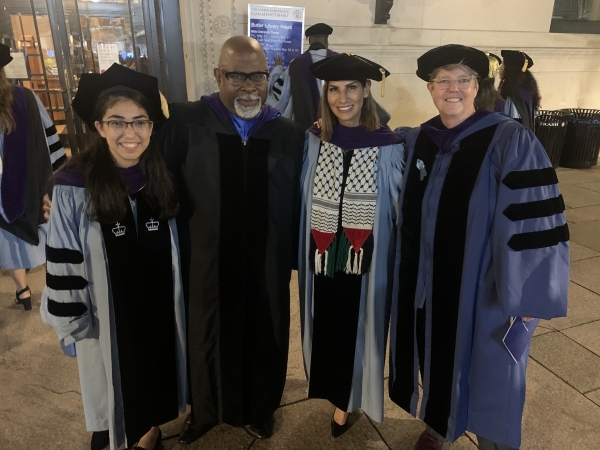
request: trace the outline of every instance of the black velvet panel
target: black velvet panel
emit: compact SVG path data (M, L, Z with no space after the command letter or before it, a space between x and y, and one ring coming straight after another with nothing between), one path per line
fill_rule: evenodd
M158 221L158 229L150 229L158 220L140 193L136 195L137 203L137 227L128 201L127 215L119 224L125 227L125 235L117 236L112 232L114 225L101 225L107 255L117 338L120 376L127 438L130 445L134 443L152 427L165 423L178 417L178 401L176 351L176 330L174 310L171 243L170 232L167 221Z
M314 310L313 333L309 390L307 395L311 398L325 398L341 410L346 411L348 407L352 383L360 302L360 298L362 277L338 271L333 278L321 275L314 276Z
M503 212L504 215L512 221L517 221L535 218L547 217L564 212L565 205L561 194L557 197L536 201L509 205Z
M220 151L220 188L221 192L219 258L220 362L221 398L224 422L241 425L263 421L272 413L263 403L265 383L256 350L265 351L262 334L271 335L272 323L268 306L265 301L265 256L269 223L268 206L268 160L270 141L251 137L245 146L237 135L217 134Z
M47 273L46 276L46 284L50 289L57 290L75 290L84 289L88 284L87 280L80 276L58 276Z
M57 134L57 130L54 124L49 127L45 129L46 138L54 134Z
M317 112L313 103L311 89L305 82L302 72L301 66L299 61L292 61L289 66L292 101L292 105L294 116L294 121L299 124L302 129L306 130L312 126L317 117Z
M552 229L540 231L523 233L513 235L509 241L508 246L515 251L519 251L549 247L556 245L561 242L565 242L569 240L570 236L568 225L564 224L563 226L559 226Z
M501 181L511 190L521 189L557 184L558 180L555 170L551 167L543 169L536 169L520 171L513 171L506 175L507 176Z
M46 243L46 258L48 262L60 264L81 264L84 260L83 255L80 251L76 250L61 248L55 248L50 246Z
M88 309L86 305L80 302L68 303L57 302L49 298L48 299L48 312L53 315L59 317L78 317L84 314Z
M414 390L414 371L415 317L414 306L420 254L421 220L423 199L438 148L422 130L416 141L414 154L411 160L407 162L405 173L407 180L404 191L404 196L402 210L402 224L400 229L401 251L400 258L398 303L396 337L395 372L396 376L395 382L390 376L390 398L406 411L410 411L410 403ZM420 159L424 163L427 173L423 180L420 179L421 174L415 163Z
M451 405L454 367L454 361L463 266L469 208L472 192L490 143L496 131L497 125L476 132L461 141L460 150L453 155L443 186L438 206L434 244L432 293L431 328L431 341L429 394L424 421L442 436L446 435Z
M54 153L64 147L63 146L60 140L50 145L49 144L49 149L50 153Z

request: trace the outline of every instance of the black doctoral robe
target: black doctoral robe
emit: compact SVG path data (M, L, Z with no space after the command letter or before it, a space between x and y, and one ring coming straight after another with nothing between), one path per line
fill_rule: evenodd
M244 143L233 125L218 113L204 99L196 102L176 105L172 108L171 117L163 128L161 138L167 162L180 188L181 210L178 218L184 290L188 304L188 338L191 396L196 424L220 421L236 426L264 422L279 406L286 378L289 332L289 285L292 268L296 261L300 198L299 185L304 134L296 124L282 117L267 121Z

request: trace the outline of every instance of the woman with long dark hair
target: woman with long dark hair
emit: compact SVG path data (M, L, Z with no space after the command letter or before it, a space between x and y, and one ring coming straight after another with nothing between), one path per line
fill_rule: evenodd
M185 328L177 232L174 219L179 207L174 185L152 135L154 125L164 121L156 79L115 65L102 75L83 74L73 106L78 115L98 133L91 147L73 157L53 178L52 199L47 245L47 286L43 294L42 314L44 321L55 328L64 347L75 343L88 431L101 432L109 431L110 448L116 450L121 444L138 449L153 450L160 439L159 425L174 419L185 410L186 396Z
M534 129L536 113L540 107L540 95L537 83L535 79L529 70L533 65L533 60L525 52L510 50L502 50L501 54L504 62L500 68L500 80L499 90L501 97L506 101L503 110L499 111L517 120L532 130Z
M42 208L42 200L46 183L53 170L61 165L66 157L55 128L42 103L33 92L23 87L11 84L5 75L4 67L12 61L9 47L0 43L0 267L8 271L16 286L15 303L23 306L25 310L32 310L31 292L26 280L26 270L42 265L46 261L44 252L46 229Z
M344 433L351 425L347 415L358 407L379 423L383 420L384 362L391 297L391 278L393 265L397 203L402 175L403 148L397 135L388 128L380 125L371 91L371 79L379 81L390 73L377 64L353 54L342 54L322 60L310 67L314 76L325 81L320 106L321 114L320 127L308 129L301 186L302 190L301 227L299 257L299 282L303 336L303 355L309 380L308 397L327 399L336 407L331 422L331 433L334 438Z

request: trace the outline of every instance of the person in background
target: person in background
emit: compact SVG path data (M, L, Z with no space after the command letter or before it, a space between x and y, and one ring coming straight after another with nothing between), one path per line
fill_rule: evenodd
M406 141L407 156L399 207L397 255L391 318L389 391L391 400L408 412L423 419L427 427L416 443L415 450L442 450L445 441L456 441L466 430L477 435L480 450L506 450L519 448L521 441L521 422L525 400L526 376L530 339L525 326L534 318L549 319L566 315L569 278L569 233L556 175L544 149L531 130L502 114L474 108L479 80L489 75L489 61L485 54L477 49L453 44L432 49L418 58L417 76L423 80L440 114L418 127L402 134ZM513 357L504 344L503 338L513 322L525 340L520 353ZM528 326L532 334L536 322Z
M93 432L91 450L99 450L108 445L115 450L121 445L140 450L151 450L158 447L161 437L159 425L177 418L180 412L185 412L187 397L185 318L177 231L174 218L178 210L176 190L161 154L152 137L153 128L164 122L157 79L115 64L102 74L83 74L72 107L90 129L97 131L95 142L84 151L72 157L52 178L52 200L46 250L47 264L47 284L42 297L42 319L56 330L62 346L67 347L75 343L87 429Z
M233 36L222 45L218 67L213 70L220 92L171 108L171 116L161 131L161 140L165 158L181 193L181 206L177 221L180 234L184 287L188 303L188 339L192 411L179 437L179 443L189 444L201 438L220 422L243 428L254 438L265 439L273 434L273 414L280 404L286 379L289 340L290 306L289 286L292 269L297 262L300 187L299 179L302 160L304 133L296 124L265 103L268 86L268 66L264 50L256 40L246 36Z
M8 271L16 286L15 303L23 306L25 310L32 310L31 292L26 280L26 270L42 265L45 261L44 252L47 226L43 217L42 202L46 183L53 170L59 167L66 159L65 153L55 128L44 106L34 93L23 87L11 84L5 75L4 67L13 60L8 46L0 43L0 266Z
M326 23L318 23L306 29L305 34L309 42L309 49L292 61L284 70L283 59L275 58L274 67L270 75L267 103L280 111L284 117L289 118L297 122L303 130L310 128L317 119L320 99L322 94L322 81L314 77L309 69L310 65L328 57L338 54L328 49L328 39L334 30Z
M377 422L383 421L384 403L384 367L389 319L396 231L397 207L403 167L403 147L397 134L380 124L372 94L371 79L379 81L390 73L379 65L360 56L343 53L313 64L310 69L314 77L325 80L321 108L320 128L314 125L307 133L301 183L302 197L299 261L299 281L303 352L308 381L308 397L327 399L336 407L331 422L331 433L335 439L350 428L348 413L360 408Z
M496 77L498 76L502 59L493 53L485 53L489 61L489 71L488 76L480 81L479 87L475 101L475 105L476 109L485 109L491 111L501 111L504 105L504 101L497 90L495 86Z
M537 83L534 77L529 70L534 64L532 59L524 52L512 50L502 50L501 53L503 59L503 63L500 69L500 77L499 92L501 96L505 101L503 109L498 112L503 112L510 117L517 120L530 129L534 130L535 122L535 118L540 107L540 95Z

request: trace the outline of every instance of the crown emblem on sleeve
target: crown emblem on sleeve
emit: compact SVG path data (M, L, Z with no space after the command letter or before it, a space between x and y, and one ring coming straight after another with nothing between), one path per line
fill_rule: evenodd
M121 225L119 224L121 223L116 223L116 225L112 230L113 234L117 237L122 236L125 234L126 227Z
M154 231L158 230L159 226L159 222L154 220L152 217L146 224L148 231Z

